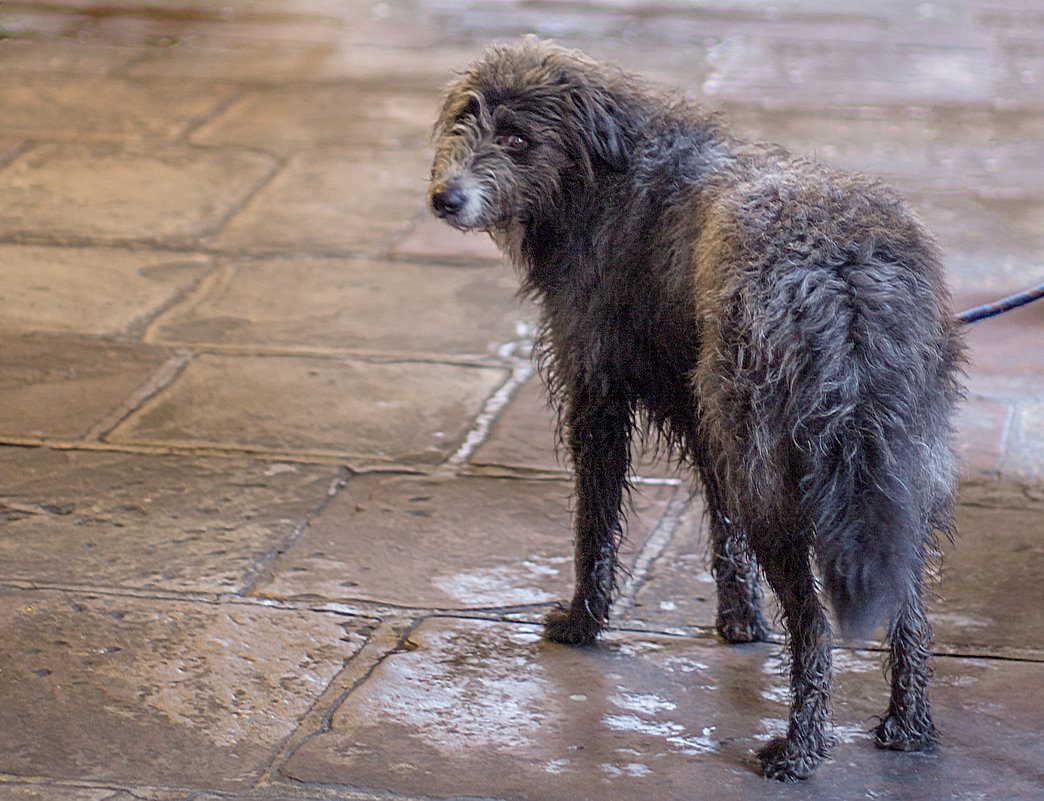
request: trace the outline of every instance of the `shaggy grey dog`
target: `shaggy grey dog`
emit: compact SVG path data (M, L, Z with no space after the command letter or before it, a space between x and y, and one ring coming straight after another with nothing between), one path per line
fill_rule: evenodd
M811 776L832 745L826 728L831 677L831 629L818 595L812 556L844 635L864 635L887 624L892 701L875 734L878 746L901 750L928 750L936 741L928 695L931 636L920 598L939 532L949 532L956 470L950 439L962 354L934 241L894 191L874 180L836 171L770 146L737 140L707 111L575 52L531 40L490 50L451 86L440 118L429 200L436 214L461 230L487 230L520 270L524 290L540 302L545 375L558 406L575 474L575 597L545 620L548 639L577 646L592 643L605 623L614 591L632 432L647 425L699 474L708 507L719 600L717 630L728 643L766 639L770 631L759 608L758 567L778 598L788 635L792 696L788 734L759 752L765 775L786 780Z

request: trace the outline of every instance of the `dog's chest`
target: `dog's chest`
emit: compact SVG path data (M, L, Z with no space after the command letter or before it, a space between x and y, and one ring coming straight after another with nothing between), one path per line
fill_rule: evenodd
M611 387L643 405L658 419L688 417L694 414L695 404L690 377L698 356L698 333L696 327L680 309L684 307L635 284L606 282L574 293L553 294L544 299L544 310L551 335L556 365L561 375L571 375L574 382Z

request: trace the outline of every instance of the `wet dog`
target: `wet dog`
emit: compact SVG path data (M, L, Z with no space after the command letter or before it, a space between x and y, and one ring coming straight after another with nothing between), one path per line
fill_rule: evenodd
M901 750L929 750L937 740L928 699L931 634L921 603L925 575L937 552L938 533L949 532L956 472L950 438L962 353L936 248L925 229L894 191L875 180L834 170L769 145L740 141L703 107L647 86L635 77L550 44L531 41L492 49L451 85L440 118L428 201L436 214L459 229L488 231L518 268L524 291L539 301L544 373L559 412L575 475L575 597L545 620L546 637L559 643L589 645L605 624L614 592L632 432L648 426L698 474L708 506L718 600L717 632L728 642L764 640L770 631L759 608L759 569L778 598L787 633L791 694L789 732L759 753L765 775L781 779L808 778L832 747L827 725L831 672L831 628L817 590L820 581L844 635L864 635L887 625L892 701L875 734L878 746Z

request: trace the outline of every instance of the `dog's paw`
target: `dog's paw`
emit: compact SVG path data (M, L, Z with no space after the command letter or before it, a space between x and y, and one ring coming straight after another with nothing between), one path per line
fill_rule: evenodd
M906 752L923 752L930 751L938 744L938 733L930 718L918 722L917 726L903 725L895 716L889 715L874 729L874 743L881 748Z
M545 637L553 642L574 646L583 646L593 644L602 628L602 621L596 618L586 611L579 612L573 607L560 606L548 614L544 620L544 627Z
M755 642L768 641L772 639L773 631L760 611L755 609L752 614L743 616L734 615L728 616L719 613L716 622L716 631L723 641L729 644L738 644Z
M792 781L809 778L813 775L822 759L817 753L796 748L792 742L785 738L779 738L772 741L758 752L763 774L768 778L784 781Z

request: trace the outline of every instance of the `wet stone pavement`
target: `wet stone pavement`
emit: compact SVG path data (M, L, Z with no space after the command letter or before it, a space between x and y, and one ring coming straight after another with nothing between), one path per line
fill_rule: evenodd
M1038 0L616 2L235 0L174 2L0 2L0 801L165 801L478 798L508 801L864 799L1044 799L1044 303L972 328L969 396L958 424L963 463L958 544L945 561L931 609L936 635L934 702L943 742L933 755L881 753L867 733L888 702L878 643L836 649L835 755L811 781L785 787L759 777L752 752L784 727L787 699L778 643L728 648L717 641L700 501L669 465L644 457L623 559L629 569L607 638L598 647L573 651L540 640L540 616L571 591L569 470L555 455L552 420L529 360L532 310L514 298L515 278L486 239L462 235L429 218L422 203L439 88L490 40L538 32L706 97L746 132L897 183L938 234L961 308L1044 279L1044 10Z

